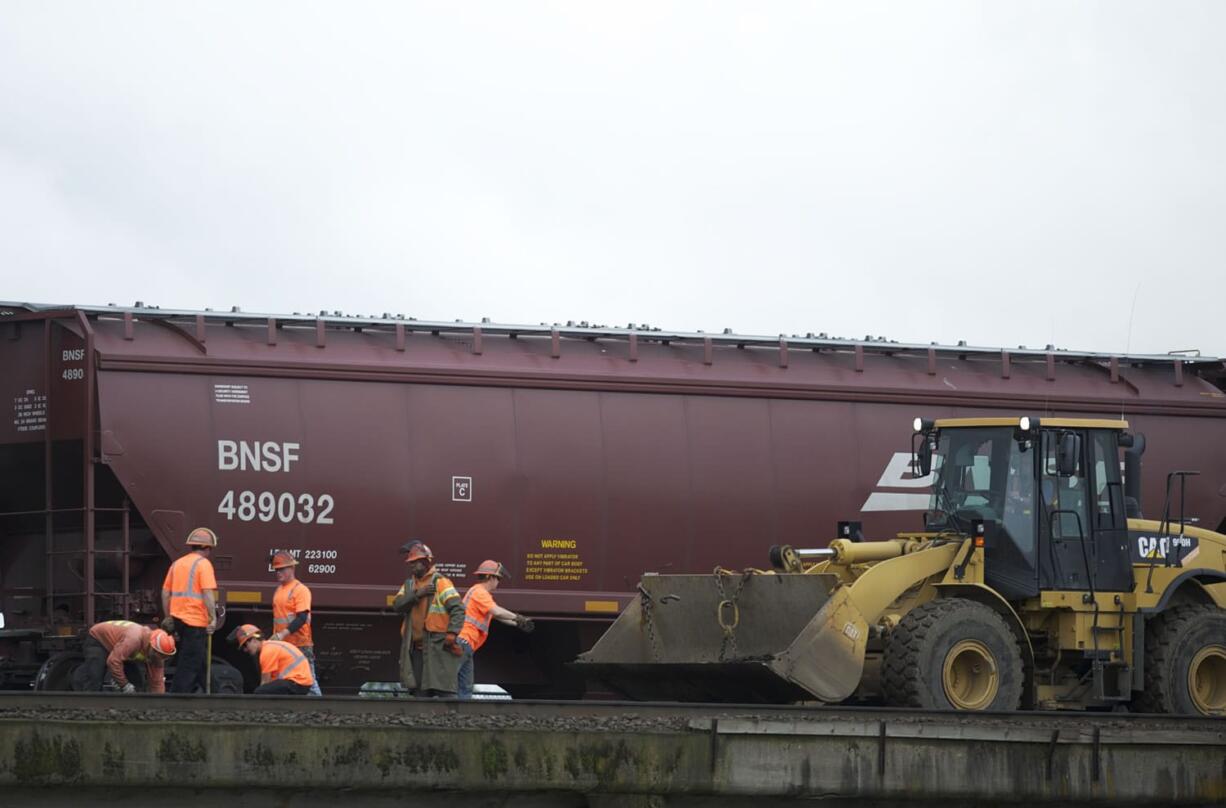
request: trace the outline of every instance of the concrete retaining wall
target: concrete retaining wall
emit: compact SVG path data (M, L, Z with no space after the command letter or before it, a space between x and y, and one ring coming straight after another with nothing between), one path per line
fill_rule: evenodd
M90 793L211 793L233 806L297 794L304 805L337 793L373 804L412 793L416 806L431 794L448 805L513 803L517 797L552 805L748 804L768 798L853 800L861 807L930 800L948 805L1011 802L1026 804L1226 804L1226 729L1163 731L1134 722L1074 732L1003 723L981 726L955 718L906 722L693 718L680 729L639 732L576 729L569 731L268 723L0 719L0 790L10 800L22 795L40 802Z

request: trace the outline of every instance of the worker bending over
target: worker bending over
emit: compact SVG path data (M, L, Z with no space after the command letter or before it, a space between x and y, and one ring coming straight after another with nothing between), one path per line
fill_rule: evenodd
M208 647L207 639L217 628L217 584L210 556L218 541L216 534L210 529L202 527L192 530L185 542L192 551L172 563L164 580L162 594L163 619L162 629L179 635L179 656L171 689L176 693L192 693L199 687L206 690L206 678Z
M497 605L492 595L502 580L510 577L504 565L493 560L486 560L480 564L475 573L478 580L466 593L463 599L465 606L465 621L457 641L461 648L462 654L458 675L457 694L459 699L467 700L473 697L475 671L473 655L487 640L491 619L517 627L526 633L531 633L535 626L531 619Z
M115 683L123 693L134 693L138 689L129 673L139 673L139 668L132 670L127 665L144 662L148 693L165 693L164 669L166 660L176 653L176 645L173 637L163 630L145 626L126 620L110 620L92 626L83 644L84 661L74 674L74 690L97 692L102 690L108 668Z
M436 570L431 549L421 541L413 540L401 546L411 573L394 598L392 608L405 616L401 627L402 641L400 668L402 686L418 695L430 697L455 697L462 652L457 642L464 620L465 609L460 597L450 580Z
M266 640L256 626L245 624L236 628L230 635L230 640L258 661L261 674L261 684L254 690L254 694L277 695L307 695L316 682L306 657L296 646L282 640Z
M283 640L297 647L308 660L314 682L311 686L311 695L321 696L314 653L311 620L311 591L306 585L296 579L294 568L299 562L288 553L278 552L272 558L271 565L279 585L274 594L272 604L274 630L270 638L274 640Z

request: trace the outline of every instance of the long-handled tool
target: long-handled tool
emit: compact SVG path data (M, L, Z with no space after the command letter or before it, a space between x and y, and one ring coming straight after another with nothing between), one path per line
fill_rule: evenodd
M206 695L211 695L211 665L212 651L213 633L207 634L206 651L206 666L205 689Z

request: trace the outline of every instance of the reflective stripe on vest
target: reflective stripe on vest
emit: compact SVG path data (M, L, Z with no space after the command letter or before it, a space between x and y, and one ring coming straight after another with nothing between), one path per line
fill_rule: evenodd
M470 588L462 599L466 609L465 622L474 626L482 634L487 634L489 629L490 623L488 617L483 623L477 620L467 614L467 608L474 589Z
M288 674L307 661L306 656L299 651L296 647L289 643L283 641L273 640L268 640L267 642L286 649L296 658L294 662L288 666L275 677L276 680L284 679Z
M438 591L430 604L428 611L429 614L447 614L447 610L445 604L454 597L459 597L458 593L452 585L446 588Z
M287 625L293 621L296 617L297 613L291 612L289 616L285 617L274 617L274 625ZM302 583L297 580L292 588L286 593L285 599L287 604L296 590ZM306 622L310 622L309 614Z
M191 566L188 573L187 580L188 591L184 592L172 591L170 593L171 597L181 597L200 600L206 600L202 588L199 592L193 591L195 586L197 568L200 562L204 560L204 556L198 556Z
M424 627L427 632L441 633L448 630L450 616L445 604L454 599L459 599L459 594L449 580L437 573L430 579L436 584L436 592L428 607ZM437 585L440 580L446 582L447 586L442 588Z

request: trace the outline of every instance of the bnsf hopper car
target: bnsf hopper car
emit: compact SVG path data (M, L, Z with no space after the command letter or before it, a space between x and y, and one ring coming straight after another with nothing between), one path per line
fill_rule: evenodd
M530 327L424 322L396 317L280 316L133 308L2 304L0 313L0 455L0 681L3 686L65 687L82 630L98 619L157 617L161 579L192 526L210 526L221 538L214 557L228 621L270 625L271 552L289 550L314 594L313 625L322 684L335 692L396 676L399 619L387 606L406 573L396 548L409 537L424 538L461 589L486 557L504 562L514 576L497 594L502 605L538 619L534 635L495 630L479 658L478 676L522 695L577 695L583 685L565 664L591 645L632 596L642 572L704 572L716 566L764 566L769 545L825 546L839 520L857 520L876 535L920 527L929 483L908 473L912 418L995 414L1124 415L1148 440L1142 502L1147 515L1158 516L1169 470L1198 469L1187 490L1185 513L1220 531L1226 514L1226 402L1223 363L1216 359L906 345L809 337L772 338L578 326Z

